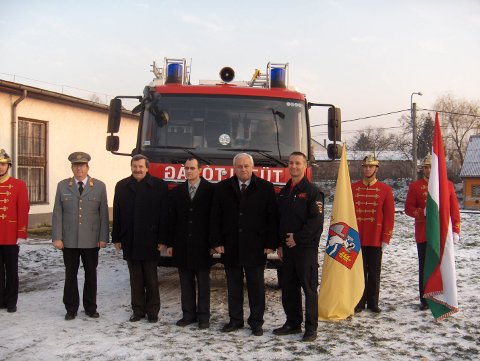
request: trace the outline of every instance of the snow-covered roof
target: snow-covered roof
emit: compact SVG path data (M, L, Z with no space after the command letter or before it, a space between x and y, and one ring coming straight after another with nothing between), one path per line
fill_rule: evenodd
M397 151L382 151L376 153L377 158L381 161L406 161L410 159L406 156L403 152ZM314 144L314 155L316 160L328 160L327 149L320 143L312 139L312 143ZM359 151L347 150L347 160L350 161L356 160L360 160L364 159L367 155L374 154L374 151Z
M480 177L480 135L472 135L468 143L463 165L460 173L460 177L464 178L465 177Z

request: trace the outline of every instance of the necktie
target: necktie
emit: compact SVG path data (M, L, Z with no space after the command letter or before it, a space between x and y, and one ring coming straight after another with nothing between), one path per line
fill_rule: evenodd
M242 183L241 186L241 193L244 193L246 189L247 185L244 183Z
M78 182L78 188L80 195L81 195L84 189L83 182Z
M193 199L195 194L196 188L195 186L190 186L190 198Z

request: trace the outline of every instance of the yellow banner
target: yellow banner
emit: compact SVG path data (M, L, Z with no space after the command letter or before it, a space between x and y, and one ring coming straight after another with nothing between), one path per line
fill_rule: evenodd
M335 194L322 270L322 275L318 302L319 320L342 320L354 314L354 309L362 297L365 286L364 282L363 263L357 224L346 155L346 148L344 144L338 175Z

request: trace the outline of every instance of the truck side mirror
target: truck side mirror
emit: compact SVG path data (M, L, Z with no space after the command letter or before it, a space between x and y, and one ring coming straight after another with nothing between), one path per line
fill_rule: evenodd
M109 151L113 152L118 151L119 147L119 138L118 136L110 135L106 137L106 150Z
M169 121L169 115L167 111L163 110L159 110L153 114L156 122L159 127L162 127L166 125Z
M341 110L340 108L330 107L328 110L328 137L330 141L341 141Z
M108 122L107 133L117 133L119 132L121 116L122 108L122 104L121 99L115 98L110 101L110 104Z
M328 158L333 160L336 159L341 159L342 147L340 144L328 144L327 148L327 152Z

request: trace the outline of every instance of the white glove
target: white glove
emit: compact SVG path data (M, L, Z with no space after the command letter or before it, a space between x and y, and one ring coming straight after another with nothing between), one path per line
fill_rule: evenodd
M26 239L21 238L17 238L17 245L23 244L27 243Z
M459 234L454 232L453 235L453 240L454 244L457 244L459 242L460 238Z
M383 251L387 248L388 244L384 242L382 242L382 251Z

